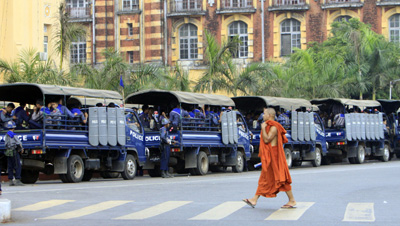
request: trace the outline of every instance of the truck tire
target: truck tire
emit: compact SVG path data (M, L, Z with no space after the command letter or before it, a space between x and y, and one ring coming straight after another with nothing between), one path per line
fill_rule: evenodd
M82 181L84 174L84 164L82 158L78 155L72 155L68 158L67 165L67 172L66 176L69 182L72 183L76 183Z
M293 159L291 149L287 148L284 148L285 155L288 167L288 168L292 168L293 164Z
M104 171L100 173L101 177L105 178L103 179L108 179L117 178L121 175L120 174L119 172L112 172Z
M311 161L311 162L313 166L313 167L317 167L321 166L322 160L322 152L320 147L316 147L315 152L315 159Z
M384 162L386 162L390 160L390 150L388 145L386 143L384 146L383 156L380 156L379 159Z
M67 177L66 174L59 174L59 177L63 183L70 183L70 182Z
M324 165L330 165L331 163L331 158L327 157L329 156L324 156L323 155L321 164Z
M39 175L39 171L35 170L30 170L22 169L21 174L21 182L25 184L34 184L38 179Z
M194 170L196 175L204 175L208 173L209 167L209 162L208 157L206 153L202 151L200 151L197 157L197 166Z
M299 161L293 161L293 164L291 164L295 167L300 167L302 165L302 161L301 160Z
M159 177L161 176L160 167L159 165L158 165L153 168L155 169L149 169L147 170L150 177Z
M85 170L84 173L84 177L83 175L82 181L90 181L92 179L93 175L93 171L91 170Z
M363 146L361 145L360 144L357 148L357 156L355 158L355 162L356 164L360 164L364 163L365 159L365 150Z
M244 162L245 160L242 152L238 151L237 154L237 162L235 166L232 166L232 171L236 173L240 173L243 172L244 168Z
M135 178L137 171L137 162L134 156L129 154L128 154L125 160L124 167L124 171L122 172L121 173L122 178L125 180L132 180Z

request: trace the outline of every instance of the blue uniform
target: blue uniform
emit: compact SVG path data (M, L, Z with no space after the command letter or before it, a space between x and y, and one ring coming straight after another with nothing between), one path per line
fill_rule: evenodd
M189 112L190 117L193 118L204 118L204 114L199 110L197 109L195 109L191 112Z
M161 151L160 166L160 170L168 171L169 158L170 154L170 145L171 141L169 138L169 134L167 129L164 125L160 130L161 145L162 149Z
M186 117L190 117L189 113L186 111L179 108L175 108L170 112L170 116L169 120L170 120L173 126L173 127L177 128L178 126L181 122L181 116L182 118Z
M0 129L2 126L6 127L6 123L12 120L13 120L12 116L13 115L7 112L5 113L2 111L0 111L0 123L1 121ZM3 108L4 110L6 109L4 108Z
M27 122L29 121L29 117L23 107L20 106L18 107L14 110L14 114L12 115L15 115L17 117L16 122L17 129L21 129L22 127L22 125L23 121Z
M150 121L149 117L147 113L142 113L139 117L139 119L142 123L143 127L148 128L150 128Z

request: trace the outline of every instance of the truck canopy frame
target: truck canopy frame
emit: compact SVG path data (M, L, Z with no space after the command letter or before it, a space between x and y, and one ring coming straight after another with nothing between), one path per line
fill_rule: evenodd
M309 108L314 110L317 107L313 105L312 106L311 102L305 99L297 98L285 98L281 97L261 96L246 96L242 97L232 97L238 109L249 109L254 108L254 106L266 107L271 106L278 106L285 109L290 110L294 110L302 107Z
M146 104L150 103L156 105L165 105L166 103L195 104L201 104L217 106L236 106L232 99L226 96L213 94L193 93L189 92L177 91L170 91L155 89L141 91L128 95L125 102L132 104Z
M396 113L399 110L400 106L400 100L392 100L378 99L378 101L382 106L383 109L386 114Z
M67 97L74 96L91 97L98 98L115 99L122 100L122 96L118 92L107 90L101 90L82 88L78 88L65 86L51 85L40 84L30 83L13 83L11 84L6 84L0 85L0 101L25 102L29 104L33 104L39 99L43 99L44 96L52 96Z
M344 105L354 106L361 107L381 107L381 105L378 101L372 100L359 100L340 98L325 98L321 99L317 99L311 100L312 105L313 104L335 103L335 102Z

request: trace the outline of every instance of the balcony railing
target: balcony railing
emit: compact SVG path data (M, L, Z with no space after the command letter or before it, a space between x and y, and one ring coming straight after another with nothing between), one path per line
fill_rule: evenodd
M70 16L71 19L87 18L91 16L91 7L89 6L87 7L67 7L67 12Z
M305 5L306 3L306 1L304 0L274 0L273 2L273 6L292 6Z
M186 13L202 11L202 0L171 0L170 3L169 13Z
M359 0L325 0L325 3L327 4L331 4L346 3L358 3L361 1Z
M250 8L254 8L253 4L253 0L222 0L222 3L221 8L226 9L235 9Z

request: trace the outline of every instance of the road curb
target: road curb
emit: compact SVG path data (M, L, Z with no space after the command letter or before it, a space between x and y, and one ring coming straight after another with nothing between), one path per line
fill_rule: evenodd
M0 221L3 223L9 221L11 218L11 201L7 199L0 199Z

